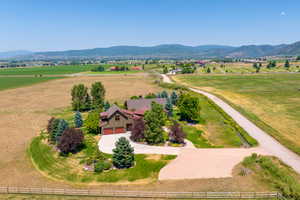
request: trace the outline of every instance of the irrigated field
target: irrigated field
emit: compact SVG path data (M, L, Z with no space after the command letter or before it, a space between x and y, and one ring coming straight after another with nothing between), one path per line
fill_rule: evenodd
M19 87L26 86L38 83L44 82L50 80L58 79L58 77L12 77L14 78L8 77L0 77L0 90L10 89Z
M67 65L63 66L53 66L33 67L13 68L6 68L0 69L0 75L45 75L64 74L69 74L82 72L86 71L90 71L91 69L95 67L95 65Z
M181 82L216 94L222 97L232 104L245 115L263 129L289 148L300 154L300 74L262 74L258 75L207 75L203 76L189 75L185 75L175 76L174 79Z

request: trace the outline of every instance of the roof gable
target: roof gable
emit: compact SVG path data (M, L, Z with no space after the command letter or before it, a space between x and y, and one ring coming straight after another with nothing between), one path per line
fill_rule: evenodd
M144 110L142 111L150 110L151 108L151 103L154 102L155 102L164 106L166 105L167 99L165 98L153 98L151 99L134 99L128 100L126 101L127 109L132 110Z

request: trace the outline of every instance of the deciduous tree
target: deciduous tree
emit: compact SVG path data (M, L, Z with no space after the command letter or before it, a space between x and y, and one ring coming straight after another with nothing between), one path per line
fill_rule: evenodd
M174 143L184 144L182 143L184 143L184 139L186 136L182 129L182 128L178 122L174 121L172 126L171 127L169 134L169 140Z
M179 98L178 101L177 106L179 109L179 113L182 120L191 121L197 121L199 117L200 111L201 110L199 98L189 93L182 93Z
M104 104L105 96L105 91L104 87L101 82L96 82L92 84L91 92L92 100L92 104L93 108L103 108Z
M78 111L85 111L90 109L89 104L87 101L89 100L88 92L88 88L86 87L82 84L77 84L79 85L74 85L71 91L72 101L72 106L73 110Z
M77 151L79 147L83 144L84 137L83 132L79 129L71 128L67 128L63 133L59 142L58 147L62 153L66 154L70 152L74 153L75 152Z
M134 141L138 142L142 141L145 137L144 133L145 129L145 123L143 119L142 118L134 120L133 126L132 128L131 135L130 139Z
M100 122L100 111L96 110L89 112L87 118L84 122L84 126L89 133L97 134L100 133L99 120Z

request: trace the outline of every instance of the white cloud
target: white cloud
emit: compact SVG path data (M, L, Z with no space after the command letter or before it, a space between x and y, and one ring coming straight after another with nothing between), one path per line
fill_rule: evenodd
M280 14L281 16L285 16L286 14L283 10Z

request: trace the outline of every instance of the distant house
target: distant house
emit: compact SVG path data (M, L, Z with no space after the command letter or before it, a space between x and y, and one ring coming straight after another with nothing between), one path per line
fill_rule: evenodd
M117 67L116 66L112 66L111 68L110 66L110 71L116 71L117 69Z
M182 72L182 69L178 68L179 69L175 69L168 72L169 75L174 75Z
M138 66L134 66L130 68L132 69L131 70L139 71L142 70L142 67Z
M101 129L101 133L105 135L109 134L113 134L124 133L128 131L131 131L133 124L134 120L138 119L143 118L145 111L150 110L151 108L151 102L155 102L164 106L166 106L165 105L167 101L165 98L155 98L153 99L141 99L127 100L125 103L127 110L126 109L122 109L115 105L111 107L105 112L100 113L100 121L99 125Z

